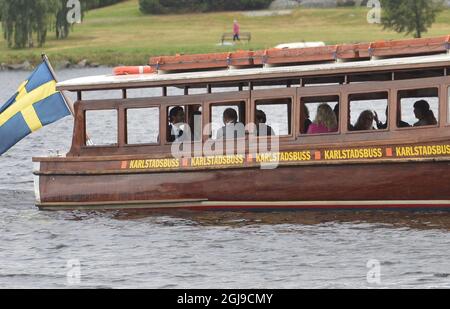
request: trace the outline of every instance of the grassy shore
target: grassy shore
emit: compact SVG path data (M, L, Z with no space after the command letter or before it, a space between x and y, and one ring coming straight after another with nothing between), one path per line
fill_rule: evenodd
M40 54L45 51L54 62L67 60L74 63L86 58L91 62L107 65L130 64L128 65L146 64L149 56L162 55L172 55L178 53L199 53L247 49L262 49L272 47L280 43L306 41L324 41L329 44L347 42L363 42L386 39L404 38L404 35L389 31L384 31L381 26L368 24L366 20L368 9L364 7L356 8L321 9L299 9L286 16L250 17L241 12L156 16L144 15L140 13L137 0L131 0L120 4L87 12L83 24L75 26L68 39L59 41L54 38L54 33L49 33L49 39L44 47L20 50L9 49L1 36L0 41L0 63L20 63L27 60L33 63L39 62ZM229 32L234 18L239 20L243 31L251 31L253 38L251 43L225 47L217 45L223 32ZM450 34L450 10L446 10L439 16L437 21L425 36L437 36Z

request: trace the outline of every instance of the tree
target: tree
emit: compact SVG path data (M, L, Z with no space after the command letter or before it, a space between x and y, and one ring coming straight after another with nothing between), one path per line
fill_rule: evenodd
M383 11L382 18L382 22L384 29L392 29L400 33L406 33L406 35L414 34L414 38L421 38L423 33L427 31L435 21L437 14L443 10L443 4L442 0L381 0L381 4Z
M56 13L57 3L58 0L0 0L0 13L5 40L7 41L9 47L22 48L34 46L34 34L37 41L38 46L42 46L46 40L48 28Z

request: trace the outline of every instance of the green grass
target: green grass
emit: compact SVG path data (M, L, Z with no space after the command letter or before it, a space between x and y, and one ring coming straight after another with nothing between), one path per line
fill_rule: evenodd
M240 12L155 16L144 15L140 13L137 0L130 0L120 4L88 12L82 25L76 25L68 40L54 40L54 33L49 33L48 40L44 47L23 50L9 49L5 41L0 37L0 63L19 63L27 60L38 63L42 52L47 53L53 62L68 60L75 63L83 59L108 65L128 64L134 65L147 63L150 56L161 55L172 55L178 53L200 53L246 49L262 49L272 47L280 43L306 41L324 41L329 44L349 42L365 42L386 39L398 39L406 36L390 31L384 31L381 26L368 24L366 20L368 8L308 9L298 9L290 16L256 17L247 17ZM243 31L251 31L253 39L250 44L239 44L233 47L216 46L223 32L229 32L234 18L239 20ZM450 9L441 14L436 22L426 35L428 37L450 34Z

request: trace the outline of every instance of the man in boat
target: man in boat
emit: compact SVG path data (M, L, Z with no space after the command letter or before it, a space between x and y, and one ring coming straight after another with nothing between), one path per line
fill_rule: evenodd
M424 100L421 100L414 103L414 113L416 117L419 121L414 124L414 127L423 126L437 125L437 121L432 110L431 111L430 106L428 102Z
M274 136L275 132L271 126L266 125L267 119L266 114L261 110L256 110L255 119L256 130L257 136L263 136L261 137L268 136Z
M172 108L169 113L169 120L168 131L167 129L168 134L167 141L170 142L181 141L184 131L185 113L183 108L179 106Z
M243 124L238 122L238 115L236 111L232 108L227 108L223 114L223 121L225 125L217 132L217 138L218 140L222 139L241 138L245 137L245 128Z

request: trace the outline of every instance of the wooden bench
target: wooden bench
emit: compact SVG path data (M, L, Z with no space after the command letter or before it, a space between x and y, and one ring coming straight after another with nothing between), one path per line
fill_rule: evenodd
M239 36L240 40L241 41L245 41L250 42L251 40L251 33L249 32L241 32ZM228 41L233 41L234 35L234 33L224 33L221 40L222 44L223 45L225 41L230 40Z

